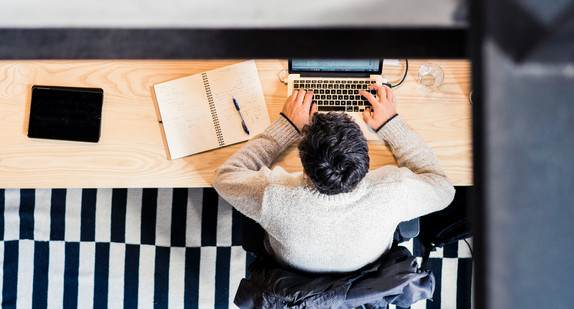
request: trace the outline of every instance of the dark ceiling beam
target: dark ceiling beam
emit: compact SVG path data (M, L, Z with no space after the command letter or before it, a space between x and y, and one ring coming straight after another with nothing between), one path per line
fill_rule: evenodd
M163 29L59 28L57 29L0 29L0 59L244 59L315 57L328 58L363 58L367 57L402 58L467 58L467 32L465 28L350 28L236 29Z

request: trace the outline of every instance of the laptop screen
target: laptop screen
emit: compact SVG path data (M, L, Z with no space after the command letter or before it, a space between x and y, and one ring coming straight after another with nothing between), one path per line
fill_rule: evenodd
M357 73L361 74L381 74L382 62L378 59L355 59L349 60L317 59L294 59L289 61L289 73L324 73L328 74L333 73L346 73L353 74Z

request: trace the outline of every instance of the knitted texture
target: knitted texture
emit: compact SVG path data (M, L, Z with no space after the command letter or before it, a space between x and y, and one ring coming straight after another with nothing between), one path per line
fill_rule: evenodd
M353 271L374 261L388 250L392 243L394 231L399 223L445 208L454 198L454 188L444 173L436 157L421 139L397 115L377 133L389 146L399 166L386 166L370 171L353 192L334 195L322 195L304 176L302 172L288 173L281 167L269 168L274 160L291 144L301 137L287 120L280 116L261 134L252 139L215 171L213 184L219 194L238 210L261 224L266 231L270 248L276 260L287 266L307 272L344 272Z

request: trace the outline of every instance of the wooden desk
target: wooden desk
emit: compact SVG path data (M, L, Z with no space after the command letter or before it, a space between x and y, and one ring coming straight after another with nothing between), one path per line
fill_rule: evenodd
M0 61L0 188L52 188L75 187L92 188L115 187L202 187L211 186L213 170L239 148L241 144L173 161L168 160L151 93L151 86L160 82L201 72L237 62L237 60L213 61L172 61L113 60L59 61ZM439 91L425 92L416 83L418 68L427 61L411 60L408 76L402 86L395 88L399 112L406 121L429 145L437 155L448 175L456 185L472 185L471 106L468 99L470 90L470 63L466 61L432 61L441 65L445 72L445 80ZM35 84L104 88L104 99L101 140L98 144L32 139L27 137L27 124L30 105L31 88ZM278 80L279 72L288 66L284 60L256 60L271 120L277 118L286 97L287 87ZM370 143L371 168L394 163L391 153L383 143ZM300 171L301 167L295 147L291 147L275 162L289 171ZM400 67L384 67L390 81L400 76Z

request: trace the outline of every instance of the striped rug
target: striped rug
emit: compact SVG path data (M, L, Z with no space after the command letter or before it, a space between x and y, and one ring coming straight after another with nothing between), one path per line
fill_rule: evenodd
M247 273L247 266L253 259L242 250L238 213L211 188L197 189L0 189L0 262L0 301L2 308L236 308L232 303L238 283ZM437 278L437 286L433 301L421 301L410 308L471 308L472 282L472 261L468 245L462 241L432 253L429 266ZM417 240L404 244L416 255L421 255Z

